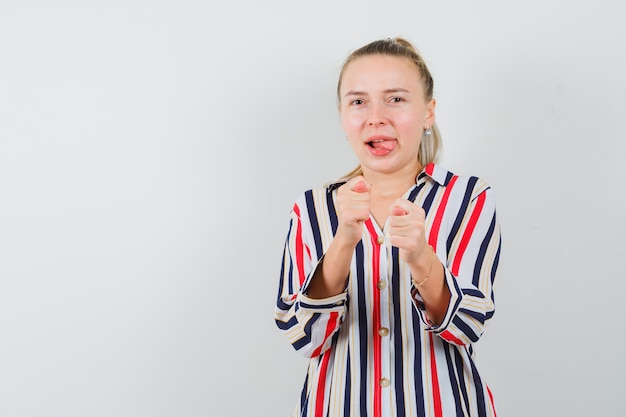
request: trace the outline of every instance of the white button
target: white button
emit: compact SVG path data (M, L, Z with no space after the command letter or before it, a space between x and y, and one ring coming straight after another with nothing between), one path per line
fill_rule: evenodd
M384 243L384 237L383 235L379 235L377 238L377 243L380 245Z
M379 382L381 387L388 387L390 384L390 380L386 378L381 378Z
M378 330L378 334L383 337L388 335L389 333L389 329L384 327L382 327Z
M387 282L384 280L380 280L379 282L378 280L377 286L379 290L384 290L387 286Z

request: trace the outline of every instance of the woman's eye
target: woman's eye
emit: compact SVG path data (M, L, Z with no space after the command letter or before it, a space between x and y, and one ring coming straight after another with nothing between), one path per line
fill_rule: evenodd
M395 103L404 101L405 100L401 97L392 97L390 101Z
M352 105L359 105L363 104L363 100L361 99L356 99L351 102Z

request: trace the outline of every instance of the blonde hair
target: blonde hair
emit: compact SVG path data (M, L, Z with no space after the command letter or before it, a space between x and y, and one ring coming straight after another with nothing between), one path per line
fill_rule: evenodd
M431 75L423 59L414 46L404 38L397 37L378 40L374 41L353 51L347 58L342 67L339 77L337 88L337 94L338 104L340 101L340 93L341 85L344 73L348 65L357 58L374 55L384 55L402 57L407 58L414 63L420 74L424 89L426 101L430 101L433 97L434 83ZM431 128L432 132L430 135L424 135L422 138L417 158L422 167L437 161L441 152L442 144L441 136L438 128L435 122ZM342 178L347 180L362 174L362 169L360 163L356 168Z

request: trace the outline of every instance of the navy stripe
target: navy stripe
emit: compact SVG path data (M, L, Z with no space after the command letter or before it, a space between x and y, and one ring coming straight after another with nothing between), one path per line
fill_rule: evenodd
M488 230L481 244L477 257L474 270L473 275L472 283L477 287L480 277L480 272L482 268L489 245L493 236L496 224L495 220L495 216L493 216Z
M501 250L501 237L498 237L498 247L494 260L490 278L492 285L493 285L495 281L497 268L498 268ZM494 222L495 220L495 214L494 216ZM492 301L493 299L493 293L492 295Z
M434 200L438 192L441 188L438 184L435 183L426 197L423 202L422 206L427 216L432 206Z
M289 294L294 294L295 292L295 288L294 290L293 283L294 281L299 282L299 277L296 277L296 280L292 279L289 279ZM294 264L290 256L289 261L289 270L288 277L293 277L294 273Z
M339 188L347 182L348 181L339 181L328 185L327 190L329 192L331 192Z
M459 384L460 391L462 395L465 405L468 410L470 409L469 398L465 382L464 367L464 363L463 359L459 350L461 348L456 348L453 350L454 354L455 365L457 376L457 380Z
M459 285L458 281L455 279L452 280L454 287L449 290L453 293L457 293L457 294L461 291ZM457 297L457 298L454 304L451 308L453 311L457 311L459 309L459 305L460 305L463 298L464 297ZM441 326L440 330L436 330L436 334L440 334L445 331L447 326Z
M291 307L291 305L284 302L279 298L277 301L277 307L281 310L285 312L289 311L289 310Z
M483 299L485 298L484 294L480 291L476 289L470 288L465 288L461 290L464 295L467 295L478 298Z
M466 336L473 342L477 342L480 336L476 334L470 326L466 324L460 316L455 316L452 321L453 324Z
M310 304L303 301L300 301L300 306L304 308L313 309L322 309L326 308L327 309L331 309L341 305L345 303L342 301L338 301L337 303L319 304L321 305L315 304Z
M291 218L289 225L288 233L284 249L283 258L284 260L289 259L289 274L286 276L289 277L288 282L288 294L294 294L293 279L293 263L292 259L288 254L288 247L291 236L294 231L294 222ZM282 284L282 278L285 276L282 274L284 271L284 261L281 266L281 285L279 288L279 299L280 297L280 292L283 287Z
M287 322L277 319L275 320L278 328L281 330L287 330L294 326L298 324L298 319L294 316L292 316Z
M467 309L465 308L459 308L459 310L457 311L464 313L464 314L473 318L483 324L485 320L485 314Z
M459 384L454 371L454 365L453 360L451 356L451 351L456 352L455 346L447 343L443 343L443 348L445 355L450 383L452 390L453 395L455 399L456 413L457 416L462 416L463 412L461 404L461 400L459 390Z
M456 238L464 218L466 214L470 214L467 211L469 206L473 191L475 185L477 181L477 177L471 177L466 185L465 192L459 209L455 220L451 228L446 245L447 251L449 254L454 240ZM459 186L458 179L456 185Z
M415 201L420 191L424 188L425 184L426 183L422 183L415 186L414 186L407 199L412 202L416 202Z
M314 240L316 251L317 256L321 258L323 251L321 235L313 198L313 192L308 190L305 195L309 221Z
M326 196L329 217L331 225L333 236L335 235L337 230L338 224L338 220L335 207L334 200L334 194L328 189Z
M473 360L472 361L470 357L470 360L472 375L474 381L474 385L476 389L477 402L478 412L478 417L486 417L487 413L485 407L485 397L482 384L482 381L479 375Z
M308 344L311 340L310 335L305 335L300 339L291 344L297 352L298 351Z
M321 314L315 313L311 318L304 327L303 332L306 334L302 338L293 343L294 348L297 350L301 349L302 347L311 342L311 328L314 323L321 317Z
M393 334L393 340L395 352L394 377L396 400L396 413L399 417L405 415L405 410L404 406L405 402L404 393L404 366L403 357L405 347L402 338L402 332L400 331L401 317L401 312L400 308L393 308L393 321L394 325ZM393 258L392 269L391 282L389 286L392 294L392 301L394 306L400 306L400 290L404 291L405 286L403 281L400 279L398 247L392 247L392 260Z
M365 282L364 263L365 265L363 243L359 242L355 249L356 273L357 295L358 299L357 303L359 310L358 316L359 330L359 352L360 380L359 382L361 387L368 387L367 374L368 342L369 335L369 331L367 323L367 308L366 310L367 301L365 295ZM364 390L360 390L360 415L367 416L367 403L368 393Z
M350 410L351 400L350 402L351 394L351 361L350 352L348 349L347 353L346 368L345 393L344 398L344 416L350 416Z
M300 403L300 408L301 412L300 415L306 415L306 413L308 406L308 393L309 385L308 376L305 380L304 386L301 392Z
M280 277L277 298L277 307L284 311L288 311L291 306L287 304L282 301L282 290L284 286L286 276L285 275L285 262L288 257L287 251L287 247L285 247L283 253L283 262L281 262L280 273ZM292 279L288 279L289 294L293 294L292 285ZM288 277L291 278L291 273Z
M413 360L413 375L415 386L415 393L416 397L415 399L418 417L426 417L424 401L425 401L425 395L423 383L422 356L422 348L427 343L422 340L422 337L426 334L422 329L423 324L418 314L417 310L413 307L412 312L412 319L413 327L417 327L414 333L414 348L415 350Z
M462 294L462 290L460 289L458 281L455 279L452 280L454 287L454 291L458 294L460 291ZM462 297L457 297L457 299L453 307L453 310L457 310L462 300ZM453 290L451 289L450 289L451 291Z

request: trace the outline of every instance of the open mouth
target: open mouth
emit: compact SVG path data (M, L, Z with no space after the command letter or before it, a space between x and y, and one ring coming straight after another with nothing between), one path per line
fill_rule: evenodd
M396 142L395 140L385 139L374 139L367 142L366 142L368 146L375 150L384 151L390 152L390 151L394 150L396 146Z

